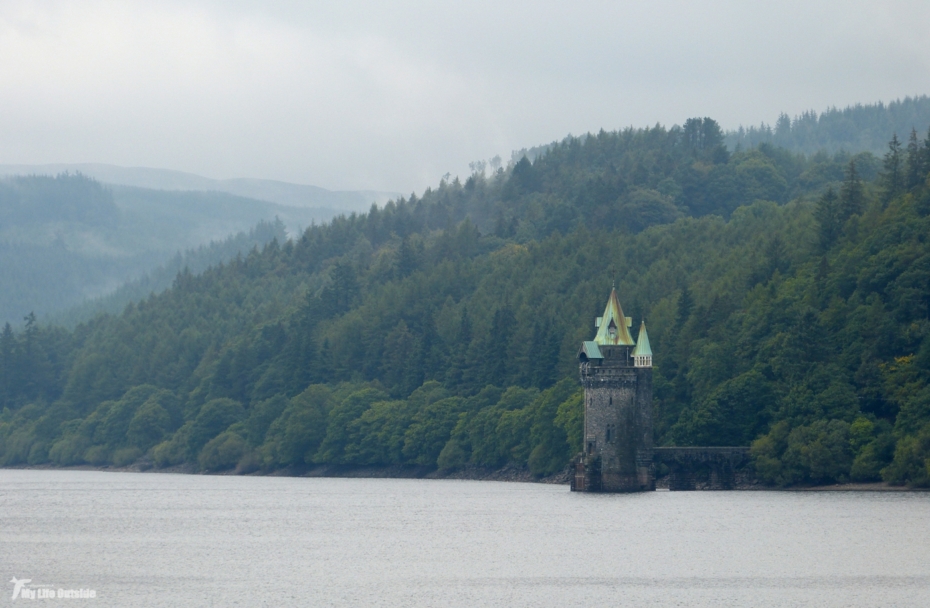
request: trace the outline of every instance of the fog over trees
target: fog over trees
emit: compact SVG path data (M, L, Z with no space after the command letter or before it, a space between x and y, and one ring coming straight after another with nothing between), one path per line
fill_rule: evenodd
M293 233L313 223L331 219L338 210L288 206L216 192L200 191L168 191L104 184L77 172L54 175L19 175L0 179L0 312L0 323L9 322L18 327L31 311L43 319L84 303L87 311L97 310L96 298L107 295L128 281L143 281L147 287L132 292L135 299L168 287L175 273L187 266L196 273L277 237L283 240L289 227ZM112 303L102 309L116 311ZM120 307L130 301L122 296ZM69 312L68 319L80 318Z

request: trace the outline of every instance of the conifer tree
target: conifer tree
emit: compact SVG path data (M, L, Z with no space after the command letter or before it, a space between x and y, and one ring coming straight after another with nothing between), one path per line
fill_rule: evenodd
M837 240L842 230L842 222L840 218L839 200L836 195L833 189L829 188L819 199L814 212L814 216L818 223L818 233L821 252L826 252Z
M327 318L341 314L350 309L358 297L359 289L356 270L352 265L346 262L339 262L334 266L331 274L333 282L323 290L320 297L321 301L322 317Z
M484 355L484 366L485 370L484 377L488 383L498 386L505 386L508 378L510 354L509 353L510 339L515 321L513 313L505 306L495 312L489 336L485 344Z
M900 143L895 132L888 145L889 149L884 158L883 165L883 171L880 177L883 194L883 202L886 204L900 194L903 185L904 169L902 158Z
M687 284L682 290L677 303L677 325L679 328L683 327L690 317L694 306L694 302Z
M11 398L14 392L13 382L15 378L14 369L15 362L14 360L16 344L16 339L10 324L6 322L0 335L0 409L11 406Z
M469 360L468 355L472 340L472 329L467 307L463 307L459 320L459 324L454 344L451 347L451 354L450 359L451 363L447 372L446 384L451 387L463 385L466 379L470 376L468 368Z
M413 244L409 237L403 238L397 254L397 259L395 265L395 273L398 278L403 278L408 276L414 272L417 268L422 254L423 247L422 243Z
M840 220L844 221L855 215L861 214L864 208L864 188L856 167L855 160L851 160L847 166L844 181L840 192L839 213Z
M930 127L928 127L928 133L924 141L922 150L920 168L920 179L926 179L928 173L930 173Z
M905 186L908 189L914 188L921 183L925 171L922 171L923 161L921 153L921 149L916 130L912 128L908 143L906 155L906 163Z
M559 341L550 322L547 319L544 323L534 322L532 343L530 353L530 367L532 371L531 385L543 389L550 387L556 380L556 368L558 363L559 347Z

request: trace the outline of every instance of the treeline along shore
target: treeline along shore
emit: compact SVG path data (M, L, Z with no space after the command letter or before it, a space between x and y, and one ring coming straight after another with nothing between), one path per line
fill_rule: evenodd
M592 322L614 283L628 315L647 320L653 350L656 445L750 446L758 481L775 487L877 481L913 487L930 484L930 133L895 134L884 157L844 152L803 155L767 144L729 152L716 121L697 117L680 126L631 129L567 138L502 168L476 163L474 174L305 231L298 239L273 242L199 274L180 272L171 288L68 330L27 319L24 328L0 331L0 464L7 466L128 466L148 462L155 469L250 473L334 467L419 467L436 473L514 467L539 478L559 474L580 449L582 407L576 351L594 332Z

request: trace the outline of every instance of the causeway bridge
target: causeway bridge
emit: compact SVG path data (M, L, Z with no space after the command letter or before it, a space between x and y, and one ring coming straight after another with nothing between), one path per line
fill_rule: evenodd
M750 458L749 447L653 447L653 462L665 464L669 470L669 490L675 491L698 490L730 490L738 486L742 480L744 469Z

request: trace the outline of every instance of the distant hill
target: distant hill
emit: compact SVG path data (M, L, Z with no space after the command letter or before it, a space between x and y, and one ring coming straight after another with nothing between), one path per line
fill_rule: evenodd
M126 245L174 252L224 238L241 231L248 230L260 221L270 221L277 217L283 222L288 233L294 235L310 225L327 222L337 215L346 212L330 208L289 206L217 191L175 191L113 185L106 188L112 193L114 202L125 221L134 227L133 233L121 235L127 240Z
M792 118L783 112L773 126L763 122L758 126L741 127L725 132L725 143L731 151L737 148L748 149L763 143L771 144L796 152L811 154L821 151L831 153L842 151L853 153L868 152L881 156L887 151L889 141L895 133L904 146L914 128L922 141L930 127L930 97L923 95L893 101L889 103L859 104L842 109L830 108L819 114L813 110L805 112Z
M171 287L180 275L201 273L209 268L234 260L239 256L245 256L254 250L261 250L275 239L281 244L288 240L284 225L279 219L271 222L262 221L247 232L241 231L220 241L213 240L206 244L178 253L157 267L147 271L140 277L125 283L107 295L86 300L80 304L59 312L48 315L48 322L72 328L79 323L87 321L100 313L119 314L128 303L141 301L153 294L159 294Z
M333 191L310 185L295 184L281 181L243 178L218 180L180 171L140 167L122 167L113 165L92 163L72 163L68 164L26 165L0 164L0 175L56 175L60 173L79 173L109 184L170 191L217 191L289 206L313 208L329 208L337 212L368 211L372 203L383 204L399 195L395 193L371 191Z
M166 191L124 186L106 186L82 174L61 174L55 177L37 175L0 178L0 303L0 323L20 324L27 313L34 312L42 318L104 295L170 261L177 253L248 232L261 222L276 222L275 236L295 235L310 225L330 221L338 212L333 209L288 206L215 191ZM248 238L244 237L216 250L224 255L206 257L212 264L235 256L238 250L225 251L243 241L246 253L254 244L264 245L266 230ZM202 271L206 266L194 265Z

